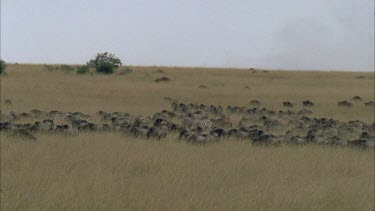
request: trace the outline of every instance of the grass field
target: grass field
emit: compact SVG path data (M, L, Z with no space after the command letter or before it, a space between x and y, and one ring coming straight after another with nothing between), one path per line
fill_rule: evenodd
M271 147L257 146L231 139L217 143L200 146L179 142L174 135L160 142L138 139L107 133L89 133L71 137L42 135L36 144L1 136L1 210L374 210L374 149L362 150L349 148L308 145L304 146L286 146ZM1 78L1 111L6 113L10 111L24 112L33 109L47 110L78 111L93 114L98 111L121 111L148 116L163 109L169 109L170 104L162 98L169 97L184 102L200 103L226 106L231 105L241 106L256 98L268 108L281 111L283 100L299 103L308 98L317 104L313 109L315 117L334 118L341 121L360 120L369 123L374 121L374 107L366 107L362 103L354 103L353 108L337 108L337 101L348 100L357 95L367 101L374 100L374 73L263 71L256 72L240 69L217 69L150 67L135 67L133 73L126 75L81 75L43 71L42 65L8 65L8 76ZM155 83L153 80L162 76L170 78L170 82ZM11 99L13 105L4 105L4 99ZM161 68L166 74L153 73ZM205 85L209 89L199 89L198 85ZM302 106L297 106L292 110L299 110Z

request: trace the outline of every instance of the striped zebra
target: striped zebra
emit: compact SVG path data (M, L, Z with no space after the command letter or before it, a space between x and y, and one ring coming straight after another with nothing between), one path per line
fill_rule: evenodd
M95 118L95 116L91 115L89 115L81 113L77 113L72 116L78 120L84 120L88 122L93 121Z
M141 116L130 116L126 118L126 122L130 124L130 125L134 125L136 126L144 122L145 120L145 118Z
M53 114L52 119L56 121L68 120L71 116L71 113L69 112L60 112Z
M197 127L199 127L203 129L211 129L213 125L212 121L209 119L204 119L202 120L194 120L194 124L193 125Z

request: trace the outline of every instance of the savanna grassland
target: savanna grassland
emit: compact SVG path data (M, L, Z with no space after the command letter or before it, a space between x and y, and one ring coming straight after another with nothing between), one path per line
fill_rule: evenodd
M177 140L177 136L170 135L165 139L158 141L123 136L115 133L83 133L73 137L66 137L58 135L40 135L35 143L15 139L1 133L1 210L374 210L374 148L364 150L355 148L312 145L255 146L250 143L232 139L204 145L196 145ZM111 112L120 111L143 115L150 115L163 109L170 109L170 103L163 99L167 97L183 102L220 105L224 107L231 105L241 106L255 99L261 101L266 108L283 111L282 102L287 100L297 104L292 110L302 110L301 101L309 99L315 103L313 116L332 118L342 121L358 120L368 123L374 122L374 107L365 107L362 102L354 102L351 108L337 107L337 101L349 100L354 96L359 96L365 101L374 100L374 73L271 71L253 71L242 69L175 68L169 67L135 67L133 73L122 75L78 75L71 73L43 71L43 65L8 65L7 76L1 77L1 111L5 113L30 111L30 109L72 111L77 111L92 114L100 110ZM172 81L155 83L154 79L167 76ZM12 105L4 105L4 99L12 100ZM199 85L205 85L207 89L199 89ZM165 73L154 73L161 68Z

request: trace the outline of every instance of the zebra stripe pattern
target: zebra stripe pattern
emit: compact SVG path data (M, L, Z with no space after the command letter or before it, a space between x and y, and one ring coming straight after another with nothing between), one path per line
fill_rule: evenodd
M74 117L80 120L90 121L95 119L96 118L92 115L80 114L76 115Z
M127 122L132 125L140 123L144 121L145 119L144 117L138 116L131 116L126 118L126 122Z
M54 119L52 120L65 120L72 115L69 113L57 113L55 114L54 114L52 118Z
M203 129L208 129L212 128L212 121L209 119L205 119L203 120L195 120L195 125L201 127Z

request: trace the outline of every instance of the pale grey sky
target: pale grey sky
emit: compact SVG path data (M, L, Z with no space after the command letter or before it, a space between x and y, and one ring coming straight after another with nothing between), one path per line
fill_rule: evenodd
M98 52L110 51L121 58L125 64L136 65L241 67L258 67L278 69L364 70L374 71L374 0L231 0L87 0L1 0L1 57L9 62L32 63L84 63Z

